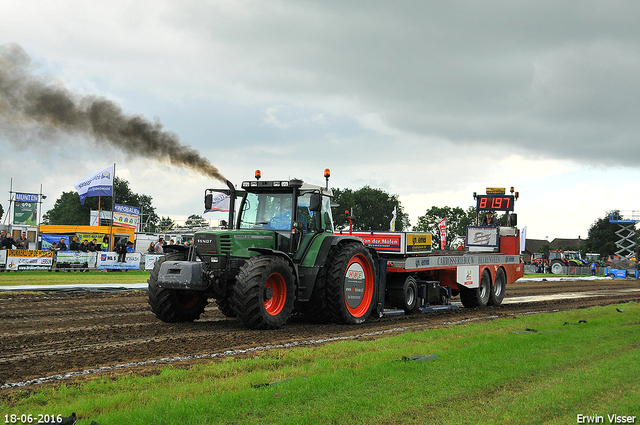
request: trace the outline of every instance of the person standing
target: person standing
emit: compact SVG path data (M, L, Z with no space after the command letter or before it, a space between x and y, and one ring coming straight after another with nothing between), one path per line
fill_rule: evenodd
M126 260L127 246L126 245L128 241L126 238L121 238L116 245L116 251L118 254L118 258L117 262L126 262Z
M77 236L74 235L70 243L70 248L69 246L70 251L80 251L80 244L79 244Z
M89 252L96 252L97 250L97 241L95 238L87 244L88 253Z
M65 238L60 238L60 240L57 245L58 251L67 251L68 249L68 248L65 242Z
M493 216L493 211L489 210L487 210L485 214L485 218L483 220L481 224L481 226L498 226L498 222L496 218L494 217Z
M85 238L85 240L83 240L79 247L79 250L82 252L89 252L88 247L88 242Z
M161 236L156 244L155 243L154 249L156 254L163 254L164 252L163 244L164 240Z
M108 250L109 244L109 235L105 235L103 238L103 240L101 246L101 250L105 252L109 251Z
M19 238L16 242L16 245L17 249L22 250L28 250L29 248L29 241L27 237L26 232L22 232L21 236Z
M4 250L7 249L14 249L12 248L17 245L15 241L7 231L3 229L1 232L0 239L0 249Z
M597 268L595 263L593 261L590 266L590 268L592 276L595 276L596 274L596 272Z

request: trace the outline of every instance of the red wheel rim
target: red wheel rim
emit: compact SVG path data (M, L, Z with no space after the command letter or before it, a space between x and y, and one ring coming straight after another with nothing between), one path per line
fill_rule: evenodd
M284 307L286 299L287 293L286 283L284 277L277 273L275 273L269 276L265 284L264 293L264 307L267 313L273 316L279 314Z
M362 317L368 312L373 298L374 285L373 284L373 272L370 264L366 257L360 253L352 257L347 267L347 273L353 264L359 264L364 273L365 285L362 301L355 307L350 307L345 296L345 305L350 314L355 317Z
M194 307L198 301L198 296L190 292L178 292L176 296L179 304L181 308L188 309Z

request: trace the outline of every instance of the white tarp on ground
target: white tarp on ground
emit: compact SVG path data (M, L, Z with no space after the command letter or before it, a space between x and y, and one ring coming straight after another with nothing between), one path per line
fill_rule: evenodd
M148 283L137 283L133 284L80 284L58 285L35 285L13 286L0 286L0 292L124 292L129 291L144 290L148 287Z

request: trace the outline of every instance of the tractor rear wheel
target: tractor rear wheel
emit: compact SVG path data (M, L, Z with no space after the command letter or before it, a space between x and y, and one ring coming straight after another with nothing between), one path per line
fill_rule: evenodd
M327 308L326 294L325 293L327 273L327 267L322 267L319 271L309 301L297 301L296 311L304 318L315 323L327 323L331 321ZM331 260L335 254L335 247L329 253L327 260L327 264L331 262Z
M161 264L167 261L185 261L187 257L186 253L180 252L169 253L156 261L148 279L148 302L153 313L161 320L168 323L183 322L190 322L198 319L204 311L208 301L206 296L203 292L162 288L158 286L158 277Z
M293 310L295 297L295 281L292 268L283 257L262 255L249 258L240 269L238 273L231 302L237 318L246 326L251 329L275 329L285 325Z
M357 324L365 322L369 316L374 305L375 281L374 265L372 256L362 244L350 243L339 247L328 266L326 284L327 308L331 317L335 322L345 324Z
M477 288L469 288L459 285L461 301L464 307L468 308L475 307L486 307L488 303L491 291L491 279L488 270L485 270L482 275L479 287Z
M553 260L555 261L552 261L550 266L552 275L553 274L562 274L563 268L564 268L564 264L562 261L558 260Z
M506 289L506 274L503 268L499 268L497 272L495 278L494 283L491 288L489 300L487 305L497 306L501 304L504 298Z

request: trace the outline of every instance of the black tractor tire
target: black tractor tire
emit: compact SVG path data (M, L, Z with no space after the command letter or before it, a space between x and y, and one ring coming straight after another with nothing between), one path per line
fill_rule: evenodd
M492 306L497 306L501 304L504 298L506 289L506 284L507 280L506 278L506 274L503 268L499 268L496 274L493 284L491 288L488 304Z
M332 321L327 308L327 302L325 290L326 286L327 267L322 267L319 271L309 301L298 301L296 304L296 312L303 318L314 323L327 323ZM331 262L331 260L335 254L335 249L331 249L327 258L327 264Z
M391 289L389 293L389 302L391 305L403 310L408 314L415 313L419 306L417 282L414 276L408 276L404 282L402 288Z
M491 279L489 271L485 270L482 275L479 287L477 288L469 288L459 285L461 301L464 307L468 308L479 307L486 307L489 300L491 289Z
M550 265L550 270L552 274L562 274L565 265L562 261L558 260L553 260Z
M374 300L376 284L376 277L373 259L371 255L364 245L356 243L349 243L344 245L340 245L330 263L328 263L326 286L327 309L332 320L342 324L358 324L366 321L375 305Z
M236 314L232 306L232 304L230 300L230 297L224 297L222 298L218 298L215 300L218 308L221 313L227 317L234 318L236 317Z
M158 319L168 323L185 322L190 322L199 319L205 308L208 302L207 297L203 292L162 288L158 287L158 276L161 264L166 261L183 261L187 259L187 254L183 252L176 252L167 254L155 262L154 267L150 273L147 290L148 296L148 302L152 311Z
M276 329L284 326L291 315L294 307L295 295L295 280L292 269L288 262L282 257L266 255L262 255L249 258L240 269L236 279L231 304L239 321L251 329Z

